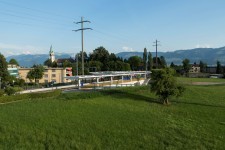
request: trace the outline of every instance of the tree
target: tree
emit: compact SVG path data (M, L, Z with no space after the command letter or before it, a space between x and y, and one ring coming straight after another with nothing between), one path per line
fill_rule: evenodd
M89 64L89 70L91 70L91 72L102 71L101 69L103 65L100 61L90 61Z
M138 71L139 68L138 67L140 66L141 62L141 58L137 56L133 56L129 58L128 61L130 63L132 70L137 71Z
M119 69L117 67L116 61L109 61L108 64L109 67L109 71L117 71L115 70L119 71Z
M184 72L185 70L186 76L189 71L191 67L190 62L190 60L189 59L185 59L182 61Z
M148 70L150 70L151 71L153 67L153 60L151 52L149 52L148 55Z
M217 61L216 73L219 74L223 73L222 72L222 67L220 61Z
M109 61L117 61L117 58L115 54L113 53L112 52L109 56Z
M15 60L17 59L12 58L11 60L10 58L9 64L13 64L19 66L19 63Z
M167 65L166 61L164 57L165 56L160 56L160 66L161 68L165 68Z
M202 61L201 60L199 64L200 70L200 72L202 72L206 71L207 64Z
M0 78L1 82L0 80L1 85L0 83L0 88L6 86L9 81L10 77L8 70L7 71L8 66L6 65L8 65L6 60L4 56L4 54L3 56L0 52L0 76L1 80Z
M93 51L94 52L90 54L90 60L93 61L100 61L103 65L101 69L103 71L108 71L109 69L108 63L109 61L109 52L103 47L99 47L97 48Z
M147 70L147 50L148 49L144 48L143 56L144 70L148 71Z
M175 64L172 62L171 61L170 67L174 69L175 69Z
M160 100L163 104L169 104L169 97L174 96L178 97L179 96L184 92L184 88L183 86L178 84L174 76L175 74L175 70L167 67L163 69L153 70L152 75L153 84L152 82L151 84L151 91L155 92L156 95L159 96Z
M123 66L123 70L121 71L130 71L131 70L130 65L129 63L125 63L124 61Z
M70 67L72 67L72 63L70 61L66 60L63 62L63 68Z
M34 65L32 69L28 72L27 77L28 79L33 80L34 78L36 84L37 82L38 84L38 80L43 78L44 72L44 67L41 65Z
M153 57L153 65L154 63L153 67L157 69L163 68L161 66L161 61L160 57L157 57L157 63L159 64L156 64L156 57ZM157 65L158 65L158 66L157 67Z
M53 62L49 59L47 59L44 63L45 66L52 67L57 67L57 62L55 61Z
M78 61L80 61L81 63L82 59L82 51L79 52L81 53L77 53L75 57L77 59L78 57ZM89 61L88 58L88 56L86 52L85 51L83 52L84 56L84 61Z

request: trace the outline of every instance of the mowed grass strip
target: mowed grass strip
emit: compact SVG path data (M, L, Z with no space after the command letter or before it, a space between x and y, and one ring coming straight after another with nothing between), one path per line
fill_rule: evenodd
M180 82L186 84L192 84L198 82L215 83L218 83L225 84L225 79L223 78L193 78L181 77L177 77L178 82Z
M224 96L225 90L225 86L187 86L183 97L170 99L172 103L169 107L159 104L154 94L150 92L149 87L133 87L101 91L97 92L81 92L62 94L54 98L36 99L19 102L0 106L0 149L223 149L225 146L225 100Z

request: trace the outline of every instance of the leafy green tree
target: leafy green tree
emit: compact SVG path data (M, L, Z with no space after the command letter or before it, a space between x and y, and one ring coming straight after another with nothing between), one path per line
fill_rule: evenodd
M0 90L0 97L4 95L5 94L5 90L1 89Z
M15 84L21 87L23 87L25 83L25 80L23 79L16 79L15 82Z
M112 52L109 56L109 61L117 61L117 58L115 54L113 53Z
M116 67L114 71L123 71L123 66L124 62L120 61L116 61L116 63L115 61Z
M129 63L127 59L124 59L125 64L126 63Z
M189 71L191 67L190 62L190 60L189 59L185 59L182 61L184 72L185 70L186 76Z
M16 93L16 89L10 86L7 86L5 89L5 93L8 95L12 95Z
M120 61L124 62L123 58L118 56L117 59L119 61Z
M3 56L0 52L0 79L1 77L0 81L1 79L0 84L1 82L0 87L1 85L0 89L1 87L5 87L8 83L10 79L10 76L8 70L7 71L8 66L7 62L4 56L4 54Z
M174 69L175 69L175 64L172 62L171 61L170 67Z
M166 61L164 57L165 56L160 56L160 68L165 68L167 65Z
M108 71L109 69L108 63L109 61L109 54L108 50L107 50L103 47L99 47L97 48L93 51L94 52L90 54L90 60L93 61L98 61L102 63L103 65L101 69L103 71Z
M151 71L153 67L153 60L151 52L149 52L148 55L148 70L150 70Z
M47 59L44 63L45 66L52 67L58 67L57 62L55 61L53 62L49 59Z
M167 67L163 69L161 69L153 70L152 74L152 78L153 82L151 84L151 91L155 92L156 95L159 96L160 100L163 104L169 104L169 97L176 96L176 97L181 96L181 95L184 91L184 87L183 86L178 84L175 77L174 78L175 72L175 70Z
M140 66L141 62L141 58L137 56L133 56L129 58L128 61L129 62L132 69L132 70L137 71L138 71L139 68L138 67Z
M26 79L27 77L30 81L31 83L32 81L33 79L34 81L34 75L35 77L34 72L35 71L31 70L27 73Z
M28 79L33 80L34 78L35 82L36 83L40 82L38 80L43 78L44 72L44 67L41 65L34 65L32 69L28 72L27 77Z
M117 67L116 61L110 61L108 62L109 70L110 71L114 71L118 68ZM119 71L119 70L118 69L118 71Z
M82 51L79 52L81 53L77 53L75 57L76 57L76 60L78 57L78 61L80 61L81 63L82 59ZM84 59L85 63L87 61L89 61L89 59L87 54L84 50L83 54L84 52Z
M147 50L148 49L144 48L143 56L144 70L147 70Z
M131 70L130 65L129 63L125 63L124 61L123 66L122 72L123 71L130 71Z
M52 61L52 66L50 67L58 67L57 62L55 60L53 63Z
M77 74L77 68L78 70L78 75L81 75L82 71L81 70L81 64L82 66L81 62L78 62L78 69L77 66L77 62L73 63L72 64L72 72L73 76L76 76ZM89 67L89 66L88 65L88 67Z
M199 64L200 70L200 72L204 72L206 70L207 64L202 61L201 60Z
M221 74L222 72L222 67L220 61L217 61L216 72L217 74Z
M12 58L11 60L10 58L9 64L13 64L19 66L19 64L16 59Z
M160 57L157 57L157 61L158 65L157 67L156 61L156 57L153 57L153 68L157 69L162 68L161 65L161 61Z
M89 70L90 68L94 71L103 71L101 69L103 65L100 61L90 61L89 64Z
M63 68L70 67L72 67L72 63L67 60L63 62Z
M52 66L52 61L50 59L46 59L48 60L44 61L44 65L50 67Z

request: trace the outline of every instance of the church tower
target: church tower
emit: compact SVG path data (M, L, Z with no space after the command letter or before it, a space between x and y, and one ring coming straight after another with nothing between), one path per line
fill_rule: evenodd
M54 53L52 49L52 45L51 45L49 53L49 60L50 58L51 62L54 62L55 61L55 57Z

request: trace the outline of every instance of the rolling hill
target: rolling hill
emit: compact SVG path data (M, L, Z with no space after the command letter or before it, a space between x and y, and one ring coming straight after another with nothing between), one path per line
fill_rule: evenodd
M188 58L192 64L193 63L196 62L197 64L201 60L209 65L215 65L217 61L217 60L221 62L221 64L225 65L225 47L220 47L222 48L199 48L187 50L178 50L171 52L158 52L158 56L164 56L167 62L167 64L171 64L169 63L173 62L176 64L182 64L182 60L186 58ZM122 53L118 53L117 56L127 59L132 56L136 56L143 57L143 52L120 52ZM152 52L153 57L155 57L155 52Z
M20 65L21 66L26 67L30 67L34 65L35 64L42 64L49 58L49 54L26 54L28 55L23 54L21 55L15 55L7 57L6 60L8 61L13 58L17 60ZM55 53L56 60L57 59L63 58L67 58L71 57L71 54L61 53Z
M182 60L186 58L188 58L192 64L193 63L196 62L197 64L201 60L209 65L216 65L217 60L221 62L222 65L225 65L225 47L220 47L222 48L199 48L187 50L179 50L168 52L158 52L158 56L164 56L166 60L168 65L172 62L175 64L182 64ZM10 56L6 58L8 62L11 58L12 58L16 59L20 65L21 66L26 67L30 67L34 65L35 64L43 64L44 61L49 58L49 54L32 54L26 55L22 54L24 55L18 55ZM118 57L121 57L125 59L127 59L132 56L136 56L143 57L143 52L121 52L115 55ZM71 57L71 54L61 53L56 53L55 55L56 59L63 58L67 58ZM155 52L152 52L153 57L155 57Z

